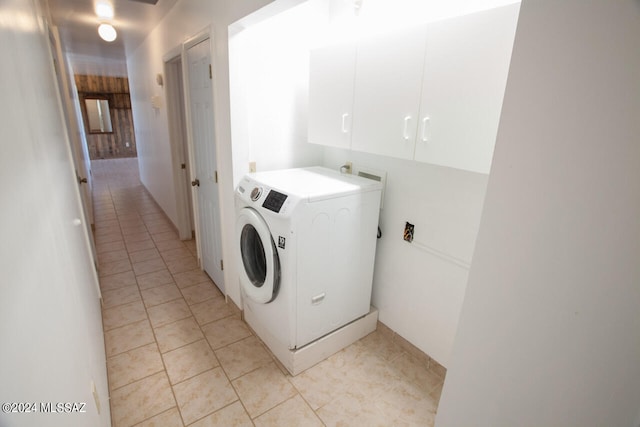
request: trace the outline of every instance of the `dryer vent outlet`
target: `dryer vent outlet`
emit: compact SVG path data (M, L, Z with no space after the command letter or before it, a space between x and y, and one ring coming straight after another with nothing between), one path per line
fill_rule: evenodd
M403 239L408 242L412 242L414 237L414 225L408 222L406 222L404 232Z

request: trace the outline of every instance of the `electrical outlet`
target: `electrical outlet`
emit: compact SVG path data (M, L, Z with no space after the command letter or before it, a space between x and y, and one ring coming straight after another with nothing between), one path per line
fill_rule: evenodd
M91 389L95 404L96 405L97 413L100 414L101 410L101 406L98 391L97 393L96 387L94 381L91 381Z
M249 164L249 172L251 173L255 173L256 171L256 162L254 161L250 161Z
M404 240L408 242L412 242L414 237L414 225L406 221L403 237Z

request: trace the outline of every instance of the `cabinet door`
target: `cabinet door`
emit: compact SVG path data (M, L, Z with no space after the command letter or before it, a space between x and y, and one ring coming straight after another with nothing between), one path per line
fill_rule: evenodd
M308 140L312 143L349 149L351 141L351 132L356 52L354 44L345 44L319 48L311 51L310 56L308 130Z
M406 159L413 159L420 101L420 92L422 83L425 48L426 30L423 25L412 29L370 37L358 44L354 101L352 149L377 154Z
M426 56L419 132L416 144L415 160L482 173L489 173L501 110L520 4L516 4L432 23L428 27Z

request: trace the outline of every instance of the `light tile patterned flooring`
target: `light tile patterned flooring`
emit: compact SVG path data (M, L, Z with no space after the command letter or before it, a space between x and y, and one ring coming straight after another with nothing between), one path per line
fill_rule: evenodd
M443 380L437 372L427 369L428 363L397 345L390 334L377 331L295 377L285 373L266 348L241 319L240 313L233 303L228 303L209 278L198 269L194 241L180 241L170 223L139 181L137 159L93 161L95 221L100 283L103 295L103 318L113 426L198 426L429 426L433 424Z

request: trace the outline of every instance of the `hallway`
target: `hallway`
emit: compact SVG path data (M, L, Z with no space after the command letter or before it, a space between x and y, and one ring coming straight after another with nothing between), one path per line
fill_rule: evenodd
M100 282L103 298L103 319L113 426L118 426L272 426L371 426L432 425L444 379L427 368L427 363L394 343L393 333L384 327L294 378L285 372L240 318L240 312L230 300L228 304L213 283L197 266L194 241L179 241L172 226L138 180L137 158L93 161L96 248L100 265Z

